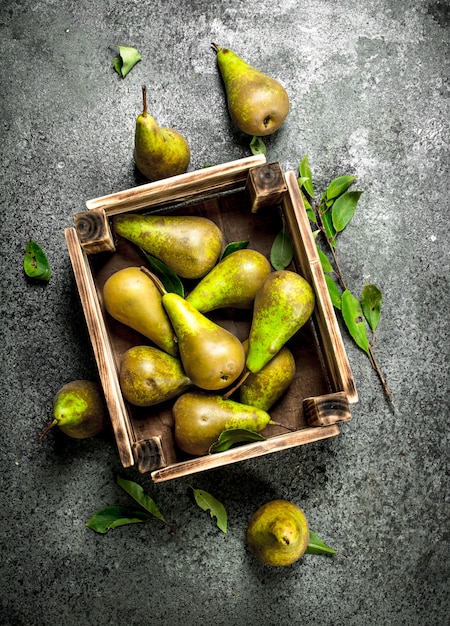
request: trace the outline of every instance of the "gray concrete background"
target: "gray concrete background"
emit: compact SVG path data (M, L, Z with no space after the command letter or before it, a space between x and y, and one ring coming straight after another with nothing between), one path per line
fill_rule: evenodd
M220 626L293 624L330 625L445 625L449 620L448 397L449 364L448 291L449 34L450 10L447 0L297 0L246 2L71 0L3 0L0 11L1 53L1 407L1 623L8 626L213 624ZM231 126L210 42L233 49L258 68L281 79L290 94L292 110L283 128L266 141L268 160L279 160L284 170L295 169L307 153L319 190L335 175L355 174L363 194L352 224L341 237L340 257L351 288L358 293L366 281L377 283L385 296L375 349L393 394L397 412L393 416L366 358L343 333L361 401L337 438L157 486L129 471L127 477L139 480L179 531L173 536L159 522L124 527L101 537L85 527L86 520L102 506L131 503L114 481L121 468L114 441L109 434L79 443L54 432L39 446L36 438L50 417L53 394L67 381L97 375L62 232L87 199L137 185L132 160L134 122L140 108L140 85L148 84L150 108L159 122L185 133L193 150L190 170L250 155L248 139ZM341 553L336 557L306 556L291 568L275 569L260 565L247 551L244 534L249 517L264 502L281 496L302 506L314 530ZM21 270L25 244L30 235L47 251L54 275L47 287L28 284ZM229 510L229 532L223 535L189 497L189 484L212 492ZM110 44L136 46L143 59L124 80L113 71Z

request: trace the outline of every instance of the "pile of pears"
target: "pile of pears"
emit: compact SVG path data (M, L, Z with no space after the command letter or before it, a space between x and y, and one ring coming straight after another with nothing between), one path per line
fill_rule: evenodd
M102 289L103 305L109 316L141 334L143 342L128 349L122 356L119 366L119 380L123 396L132 406L149 407L169 402L174 420L174 436L178 448L189 455L204 456L224 430L239 428L259 432L272 422L269 410L288 388L295 376L295 360L286 344L311 316L315 303L313 288L303 277L291 270L273 270L267 258L257 250L243 247L223 256L224 235L215 222L205 217L186 215L162 215L120 214L112 220L115 233L159 260L179 276L186 278L190 289L185 297L167 290L160 279L145 266L131 266L116 271L108 277ZM249 335L244 342L207 315L218 309L246 309L251 319Z

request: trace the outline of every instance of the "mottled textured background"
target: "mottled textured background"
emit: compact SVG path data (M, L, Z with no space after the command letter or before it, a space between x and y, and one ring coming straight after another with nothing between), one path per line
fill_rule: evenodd
M220 626L297 624L323 626L395 625L445 625L449 620L448 395L449 365L449 3L445 0L298 0L239 2L112 0L3 0L0 11L1 53L1 218L1 377L0 622L6 626L214 624ZM62 231L88 199L137 185L132 158L134 122L140 108L140 85L147 83L150 109L161 124L174 127L188 137L192 152L190 170L249 156L249 140L230 124L211 44L230 47L260 69L280 79L290 93L291 113L281 130L266 140L267 158L295 171L303 155L308 154L317 189L323 189L332 177L354 173L363 192L354 220L340 238L340 259L351 289L358 293L366 281L376 283L383 292L383 310L374 348L393 394L397 413L392 414L366 357L343 332L360 399L339 437L161 485L135 476L179 530L174 536L159 522L120 528L100 537L84 525L97 509L130 500L114 481L121 468L114 440L108 435L77 443L54 431L40 446L36 437L50 418L53 394L68 380L97 375ZM272 569L257 562L247 551L244 532L250 515L264 502L281 496L303 507L313 529L341 553L333 558L309 555L290 568ZM54 273L48 286L28 284L21 269L25 245L30 236L45 248ZM211 491L229 510L229 530L225 536L189 496L189 484ZM135 46L143 59L123 80L112 70L113 44Z

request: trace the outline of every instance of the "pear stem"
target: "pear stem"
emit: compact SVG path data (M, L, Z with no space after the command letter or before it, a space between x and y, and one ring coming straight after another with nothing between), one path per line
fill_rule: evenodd
M297 430L295 427L281 423L271 420L268 423L268 425L273 425L281 427L290 431L293 432Z
M142 89L143 107L143 115L147 115L147 90L146 85L142 85Z
M55 426L56 426L58 422L59 421L55 419L43 430L38 439L38 442L41 443L44 438L49 431Z
M247 379L251 372L250 372L247 368L238 380L237 380L236 384L227 391L222 397L222 399L228 399L244 382Z
M154 283L162 295L166 295L168 293L163 284L161 280L152 272L147 268L141 265L140 269L143 273L147 275Z
M214 43L211 43L212 46L216 52L216 53L220 51L221 47Z

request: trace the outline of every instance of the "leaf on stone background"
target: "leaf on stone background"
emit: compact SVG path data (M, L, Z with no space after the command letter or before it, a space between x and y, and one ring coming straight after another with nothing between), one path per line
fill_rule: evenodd
M241 241L228 243L222 254L221 259L225 258L225 257L234 252L242 249L247 248L248 244L249 244L249 240L245 240Z
M306 551L307 554L337 554L337 551L325 544L321 538L311 530L309 532L309 542Z
M163 262L157 258L143 251L148 262L152 270L162 282L166 290L171 293L175 293L184 298L184 286L181 280L177 274Z
M261 137L253 136L253 137L250 143L250 148L252 155L266 154L266 147Z
M360 301L351 294L347 288L342 295L342 316L349 332L355 342L370 358L369 343L367 335L365 318L361 306Z
M257 432L255 432L245 429L229 429L224 431L219 435L218 440L211 445L208 452L211 454L224 451L236 444L247 442L262 441L267 440L264 436Z
M276 236L271 248L270 257L270 261L275 270L284 270L292 262L293 256L293 249L288 230L284 227Z
M129 480L124 479L117 475L117 483L146 510L164 523L168 524L158 507L152 498L144 492L143 488L139 484Z
M337 233L333 223L331 210L327 210L321 214L322 223L326 234L328 239L333 246L336 247L336 237Z
M193 491L195 500L197 504L202 510L210 512L211 517L215 517L217 526L223 533L227 533L227 513L224 505L213 496L204 490L191 487Z
M105 534L108 530L116 528L120 526L136 523L140 523L148 521L151 517L151 515L145 511L135 511L123 506L115 505L100 510L96 513L86 522L86 526L98 533Z
M116 72L123 78L127 75L132 68L141 60L141 55L135 48L126 46L121 46L117 46L119 54L113 60L113 65Z
M363 289L360 301L363 313L373 333L375 331L378 325L381 313L382 297L382 293L376 285L372 284L366 284Z
M332 212L332 219L333 225L337 232L341 232L348 224L351 220L353 216L359 199L363 191L348 191L337 198L333 204L331 212Z
M336 309L341 310L342 306L341 295L337 286L335 282L332 277L325 273L325 280L327 284L329 294L333 305Z
M27 244L26 247L23 265L25 274L30 278L45 282L49 282L51 275L51 269L47 257L45 253L38 243L30 239Z
M303 181L302 186L310 197L313 198L315 194L314 189L312 178L311 170L309 164L308 156L306 154L300 163L299 168L300 177Z
M319 257L322 267L323 271L326 273L331 273L334 271L332 266L328 258L325 254L321 249L319 245L316 244L316 246Z
M336 178L331 181L326 191L326 197L328 200L335 199L346 191L356 179L356 176L345 175Z

